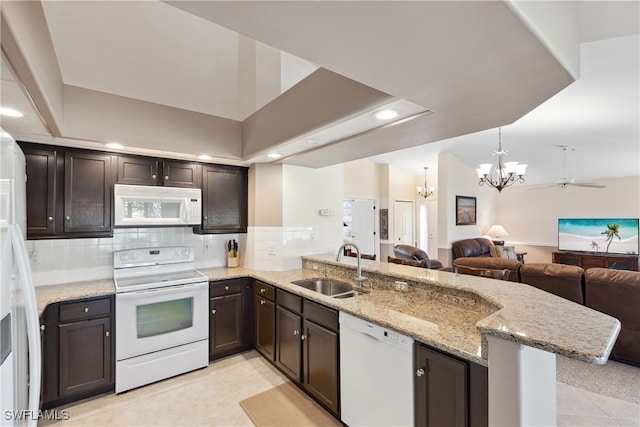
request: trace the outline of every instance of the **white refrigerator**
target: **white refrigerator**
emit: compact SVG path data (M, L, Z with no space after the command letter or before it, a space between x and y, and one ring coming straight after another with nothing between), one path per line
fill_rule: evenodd
M26 191L25 156L13 139L0 128L0 243L0 414L0 426L36 425L38 420L41 374L41 355L39 325L39 319L28 255L25 244L26 220Z

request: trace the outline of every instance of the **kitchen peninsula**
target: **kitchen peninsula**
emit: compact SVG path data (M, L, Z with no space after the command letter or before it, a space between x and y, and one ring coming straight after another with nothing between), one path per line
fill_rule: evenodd
M411 337L417 341L457 357L489 368L489 424L528 424L543 417L555 419L555 353L590 363L600 364L605 363L620 329L620 322L611 317L523 284L498 281L366 260L362 261L363 275L368 278L364 285L365 289L372 283L373 291L352 298L335 299L290 283L295 280L326 276L353 282L356 260L348 258L336 263L333 255L303 256L303 269L283 271L257 271L242 267L200 270L213 281L242 277L251 277L291 293L392 329ZM39 306L43 307L52 302L115 292L108 286L101 286L98 290L90 285L37 287ZM525 400L519 389L523 384L533 394ZM407 282L405 291L395 290L395 281Z

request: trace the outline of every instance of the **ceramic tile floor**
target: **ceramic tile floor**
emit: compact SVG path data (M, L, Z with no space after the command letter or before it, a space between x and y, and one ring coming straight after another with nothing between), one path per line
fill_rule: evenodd
M83 426L254 426L238 404L241 400L281 384L288 380L253 350L211 363L207 368L153 384L118 395L106 395L57 410L68 410L69 419L62 421L39 421L40 426L56 424L60 427ZM557 393L558 399L558 426L640 426L640 405L589 392L563 383L558 383Z

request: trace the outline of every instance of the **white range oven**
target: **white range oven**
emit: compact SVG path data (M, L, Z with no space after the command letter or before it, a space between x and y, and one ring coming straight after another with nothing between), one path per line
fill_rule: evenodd
M208 352L209 320L208 316L209 294L208 277L195 269L193 247L175 247L143 248L114 251L114 279L116 287L116 394L124 391L207 366L209 361Z

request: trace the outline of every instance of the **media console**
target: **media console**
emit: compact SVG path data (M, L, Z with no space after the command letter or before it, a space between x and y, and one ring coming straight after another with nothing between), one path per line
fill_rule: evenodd
M620 255L591 253L569 252L554 251L552 254L552 262L562 264L579 266L586 270L587 269L597 267L624 270L638 271L638 267L639 255Z

